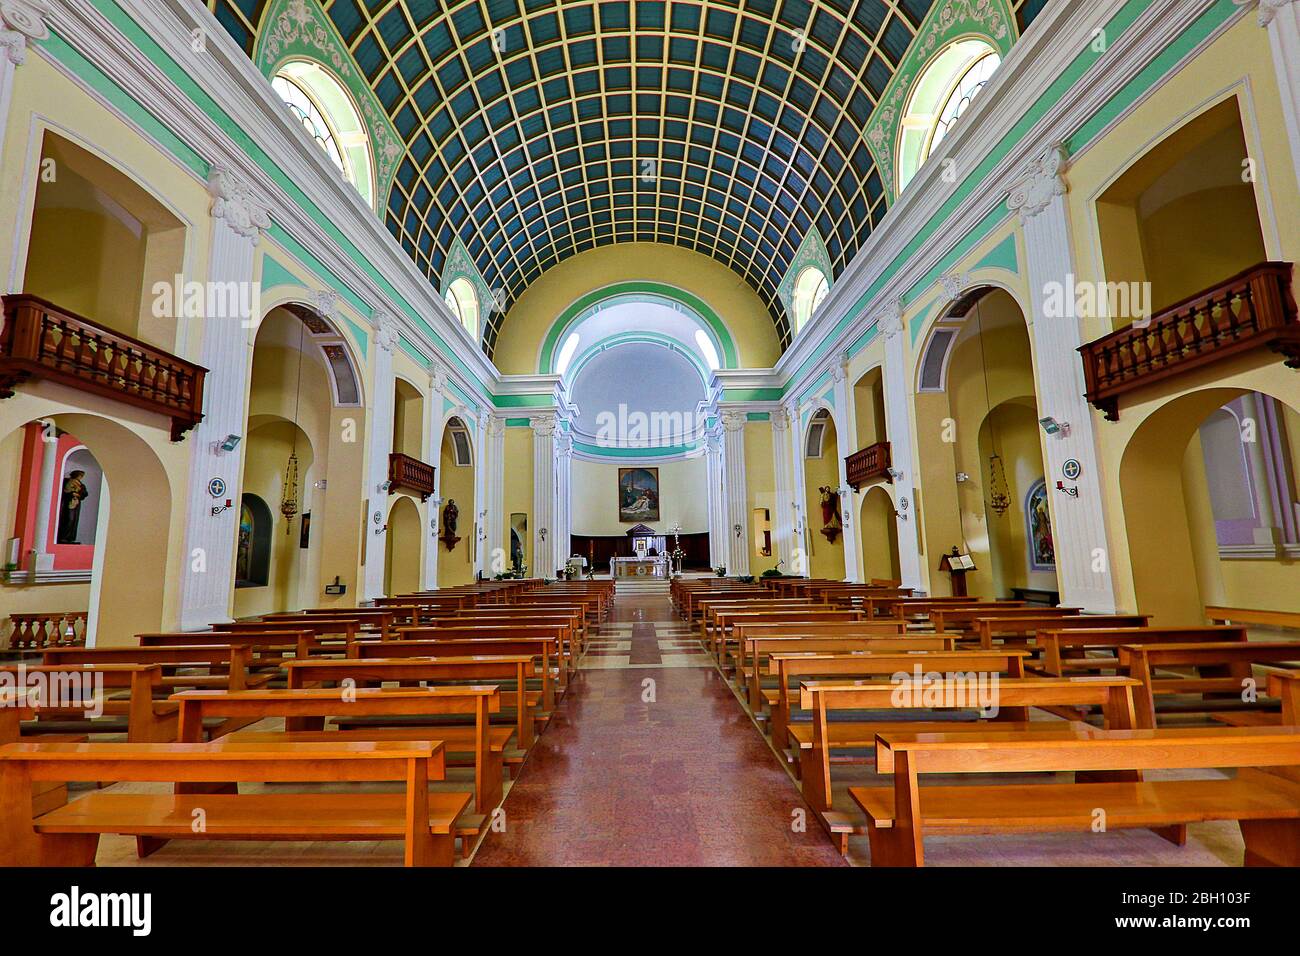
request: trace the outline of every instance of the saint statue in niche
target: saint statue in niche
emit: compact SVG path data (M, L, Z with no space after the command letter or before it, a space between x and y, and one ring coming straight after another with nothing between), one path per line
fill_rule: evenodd
M63 484L61 500L57 539L58 544L77 544L79 518L81 513L81 503L89 496L89 492L82 480L86 474L83 470L72 470Z
M442 521L444 536L450 538L455 536L459 510L453 499L449 499L443 510Z
M823 520L823 525L821 532L832 544L842 529L842 521L840 511L841 503L839 493L833 488L829 486L822 486L818 489L821 495L820 504Z

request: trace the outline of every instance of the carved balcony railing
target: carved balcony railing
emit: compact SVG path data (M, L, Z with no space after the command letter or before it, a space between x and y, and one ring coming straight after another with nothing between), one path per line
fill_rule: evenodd
M394 452L389 455L388 477L390 494L404 488L419 494L422 501L426 500L434 493L435 467L403 453Z
M1080 347L1088 401L1104 413L1107 420L1119 420L1119 397L1128 392L1251 349L1268 348L1284 356L1287 367L1300 368L1300 324L1291 285L1292 263L1266 261L1154 315L1148 323L1135 324Z
M0 333L0 399L12 397L15 387L30 379L43 379L113 399L171 418L171 440L178 441L203 419L202 406L206 369L61 308L35 296L20 294L4 296L4 326Z
M873 444L845 458L847 480L856 492L861 485L882 477L891 481L890 470L892 464L890 443L886 441Z

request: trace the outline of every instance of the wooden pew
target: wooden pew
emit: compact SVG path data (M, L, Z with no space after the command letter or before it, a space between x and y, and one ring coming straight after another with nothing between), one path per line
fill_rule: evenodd
M60 732L87 733L126 733L128 743L170 742L176 739L178 707L172 702L156 699L164 693L163 668L157 664L96 663L71 666L24 666L25 675L42 674L55 679L71 674L79 678L94 674L106 692L126 692L124 697L106 693L100 703L107 720L94 720L86 716L87 708L80 706L58 706L51 702L42 701L36 713L35 733ZM20 665L0 665L0 670L15 672ZM126 719L114 721L114 717Z
M363 660L408 660L414 658L439 676L425 679L448 681L464 680L478 682L488 680L495 684L502 681L514 682L515 690L502 692L503 702L513 703L517 747L526 752L535 741L535 725L544 724L548 718L537 710L543 696L527 690L527 681L535 675L534 654L448 656L439 642L409 641L363 646ZM303 679L300 675L308 673L290 664L290 686ZM352 717L367 716L350 712L346 720L335 721L342 727L352 728L359 725L353 722ZM295 724L291 729L310 729ZM373 721L369 721L369 725L380 725Z
M936 631L952 632L957 631L974 631L976 619L985 619L1047 618L1052 619L1077 616L1081 614L1081 608L1051 608L1020 606L1005 606L991 605L986 607L943 607L931 609L928 613L929 620Z
M1290 612L1237 608L1218 606L1207 606L1205 610L1207 619L1213 624L1225 624L1254 625L1262 627L1291 630L1300 630L1300 612Z
M861 678L903 674L910 676L918 666L925 673L945 673L968 672L1005 675L1014 678L1023 677L1026 652L1019 650L993 651L959 650L891 653L887 652L839 655L810 654L770 655L768 661L769 674L777 677L776 688L762 690L760 695L768 709L770 722L768 731L771 741L779 749L784 746L795 705L803 701L797 686L807 680L853 677ZM1026 714L1002 719L1029 719Z
M1083 671L1117 670L1120 666L1117 650L1123 644L1136 644L1246 641L1245 627L1126 628L1097 628L1075 627L1073 620L1069 629L1058 629L1054 624L1038 631L1035 640L1042 650L1036 666L1049 676L1064 676L1069 673ZM1096 656L1098 651L1106 652L1105 656Z
M38 712L38 699L34 689L24 687L9 691L0 691L0 745L21 741L21 722L34 720ZM65 782L39 781L33 783L32 796L33 813L38 814L46 812L67 802L67 788ZM83 735L42 735L28 737L29 742L86 742L87 738Z
M1288 671L1286 672L1271 672L1268 676L1267 688L1269 695L1281 699L1280 724L1300 727L1300 672Z
M272 621L237 621L222 625L218 628L223 632L249 633L281 632L287 629L310 631L317 642L315 650L346 652L368 631L359 618L323 618L309 615L305 620L291 623ZM338 646L333 646L326 638L335 638Z
M48 666L63 667L102 664L156 664L166 669L161 683L166 688L213 688L241 690L264 685L274 676L269 673L251 673L253 651L252 647L227 644L212 645L86 648L47 648L43 653L43 663ZM175 673L179 668L204 668L208 672L204 675Z
M1223 694L1240 698L1248 680L1254 682L1253 664L1293 664L1300 661L1300 642L1264 642L1244 641L1142 644L1125 644L1118 647L1119 665L1142 684L1137 696L1139 717L1144 727L1156 727L1155 696L1165 694ZM1158 668L1194 668L1199 676L1159 677ZM1212 709L1215 702L1207 699L1205 709Z
M893 771L893 788L850 787L850 796L866 814L873 866L923 866L923 836L931 832L973 831L983 832L1061 831L1091 833L1098 808L1105 808L1106 829L1149 828L1178 843L1189 823L1216 820L1237 820L1245 843L1245 865L1300 866L1300 784L1269 774L1243 773L1232 779L1148 780L1135 787L1132 782L921 787L921 776L934 773L1028 773L1081 771L1136 771L1203 768L1265 768L1300 764L1300 729L1293 727L1247 728L1193 728L1085 731L1074 729L1033 733L909 733L906 728L878 734L876 747L877 769Z
M700 602L700 641L711 650L719 645L718 632L720 628L725 630L729 625L719 622L719 615L738 613L776 612L789 610L804 611L820 610L825 611L840 610L829 604L823 603L814 603L802 598L792 599L734 601L729 599L715 601L708 599Z
M541 708L549 713L554 710L557 697L557 684L562 689L567 688L572 664L568 662L559 636L544 628L521 627L512 629L475 628L441 629L424 627L404 632L403 643L415 642L438 646L440 652L432 656L484 656L529 654L537 659L536 675L540 677ZM372 659L392 656L383 642L363 642L357 645L357 658ZM551 667L554 660L558 667Z
M908 597L892 595L886 596L864 598L861 603L862 608L869 618L881 617L913 620L926 618L931 610L937 608L1024 606L1023 602L1007 601L995 602L976 597Z
M322 619L336 622L352 620L358 623L360 630L377 631L383 639L391 639L390 631L395 613L388 609L371 609L362 608L343 611L335 610L330 613L320 611L295 613L287 612L280 612L263 616L261 622L282 628L293 628L311 624Z
M752 662L746 652L746 640L752 637L810 636L831 637L902 637L909 636L906 624L900 620L860 620L855 621L820 623L741 623L733 626L732 633L737 646L734 651L728 649L727 663L732 666L748 670Z
M786 734L797 758L804 797L819 813L826 828L837 841L842 854L847 850L847 838L860 830L847 816L832 811L832 763L872 763L876 734L898 730L913 733L980 733L994 729L1000 732L1024 732L1061 726L1052 722L1004 719L1008 715L1020 717L1030 708L1050 710L1061 707L1099 706L1105 715L1107 728L1130 729L1136 723L1133 694L1138 682L1124 677L1090 677L1058 678L1022 677L998 679L998 718L967 721L911 719L908 712L925 708L914 702L924 694L899 694L900 684L893 681L843 682L803 682L799 690L801 708L809 711L813 718L807 723L789 723ZM899 710L901 720L832 721L829 715L836 710ZM872 750L865 759L843 756L847 750ZM1076 733L1087 733L1095 729L1073 722ZM973 701L968 709L975 709L979 701Z
M0 748L0 861L25 866L93 866L101 833L133 835L148 853L173 839L356 841L405 840L405 866L451 866L454 860L454 822L471 800L470 793L428 791L428 782L444 776L440 741L350 741L288 744L228 743L218 747L200 744L8 744ZM307 791L248 794L134 794L94 792L38 817L32 813L30 793L33 781L86 782L154 781L283 782L404 782L405 793L323 793Z
M252 667L280 667L291 651L295 659L305 659L321 644L311 630L273 630L259 632L207 631L185 632L157 632L136 634L139 647L224 645L247 646L254 652Z
M1150 615L1080 615L1071 616L1052 616L978 617L974 619L974 631L979 640L981 648L992 649L994 637L1001 637L1004 643L1008 643L1007 638L1021 636L1020 645L1028 645L1030 639L1040 630L1061 630L1073 628L1130 628L1145 627L1149 625Z
M744 610L720 610L716 611L717 627L714 633L715 640L710 650L716 660L721 664L725 662L730 640L730 630L736 623L765 623L785 624L808 623L829 623L859 621L863 619L862 611L853 610L826 610L814 608L809 610L754 611Z

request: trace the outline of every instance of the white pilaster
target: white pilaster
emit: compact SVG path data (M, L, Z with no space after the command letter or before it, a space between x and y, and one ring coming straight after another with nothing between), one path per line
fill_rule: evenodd
M1292 169L1300 184L1300 2L1296 0L1234 0L1239 5L1257 5L1257 23L1267 31L1292 155Z
M486 452L484 456L487 494L487 541L485 574L490 577L508 570L510 565L507 535L507 519L504 502L504 476L505 418L495 414L485 414L486 436Z
M770 414L769 420L772 430L774 477L773 548L783 573L791 573L791 565L794 549L793 534L795 518L791 486L790 445L790 417L784 408L776 408Z
M714 426L705 432L706 458L706 478L708 498L708 525L711 566L715 568L725 566L730 574L731 570L728 560L729 552L726 506L724 459L724 443L721 426Z
M44 3L39 0L5 0L0 6L0 152L3 148L17 67L25 63L28 47L32 42L46 40L50 36L44 19L48 11Z
M446 374L436 365L429 373L429 396L425 416L426 434L424 444L425 450L425 461L433 465L435 470L433 495L429 498L424 531L426 538L421 576L423 590L433 590L438 588L438 564L440 556L438 536L441 532L441 512L442 500L440 492L442 469L440 460L443 424L444 392L446 388Z
M1077 316L1048 317L1044 304L1049 294L1073 302L1073 295L1061 293L1074 287L1074 264L1065 194L1067 157L1062 146L1051 146L1029 165L1009 196L1008 207L1019 215L1025 240L1032 312L1029 321L1032 340L1039 415L1070 424L1068 436L1047 437L1043 443L1045 475L1049 492L1059 591L1063 604L1097 612L1114 612L1115 602L1100 479L1100 471L1093 417L1085 400L1082 367L1077 349L1083 342ZM1077 499L1055 490L1057 480L1063 480L1062 465L1072 458L1083 466L1079 479L1065 483L1078 488Z
M911 391L906 372L906 337L903 333L902 302L896 299L877 321L884 337L883 389L887 435L890 445L895 503L899 567L901 586L916 589L924 587L916 524L918 520L914 505L916 490L919 486L914 459L914 453Z
M495 464L490 459L488 452L487 415L482 413L475 419L473 446L477 453L475 476L475 492L476 514L474 525L475 542L474 565L476 572L488 578L492 577L491 562L490 524L491 506L491 474Z
M791 508L793 515L791 535L792 557L786 573L807 576L811 574L811 565L807 542L807 495L804 454L806 437L800 411L792 400L785 408L791 423L789 430L789 440L791 471Z
M51 515L56 487L61 495L62 488L55 470L57 462L58 434L53 422L41 422L41 441L36 444L40 457L40 473L31 562L28 568L31 576L29 580L35 583L37 573L53 570L54 556L47 549L49 544Z
M533 559L531 574L535 577L553 578L559 566L556 562L555 508L556 496L555 438L558 425L557 417L553 412L532 416L529 420L533 433L534 479L533 511L534 521Z
M229 621L234 587L234 559L237 540L245 443L246 411L254 332L261 314L206 318L204 322L199 363L209 370L204 383L204 420L190 433L190 471L181 608L181 628L196 629ZM225 167L214 166L209 173L209 191L212 198L212 238L208 274L209 283L253 285L255 247L272 221L265 206L254 197L248 184L237 179ZM261 296L254 294L229 297L243 304L256 304ZM221 445L231 434L241 439L232 451L221 450ZM224 485L224 492L214 498L208 491L216 479Z
M844 554L845 580L853 582L862 582L862 575L860 561L855 497L847 481L846 459L857 450L856 414L848 380L848 357L843 357L832 367L833 387L836 410L836 424L839 483L838 493L841 500L841 514Z
M748 491L746 477L744 432L747 421L747 413L736 410L728 410L721 413L724 438L723 466L724 470L727 558L728 574L748 575L750 563Z
M367 478L363 493L370 501L370 513L380 512L386 517L388 508L388 465L393 443L394 411L394 392L393 351L398 341L398 334L394 320L384 311L376 309L372 316L375 330L374 368L371 389L372 400L367 459ZM387 527L382 519L378 524L368 523L366 533L371 536L366 548L367 562L365 566L363 600L384 596L387 530L375 531Z
M558 431L555 438L556 500L555 513L555 554L558 568L566 563L571 554L571 486L573 439L568 432Z

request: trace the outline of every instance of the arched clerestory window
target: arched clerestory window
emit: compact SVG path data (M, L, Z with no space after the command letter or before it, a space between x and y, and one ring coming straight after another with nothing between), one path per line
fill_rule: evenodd
M795 333L801 330L829 292L829 281L823 272L815 266L809 266L802 271L796 279L793 294L793 301L795 316Z
M900 194L991 78L1002 61L997 50L982 39L963 39L950 44L941 50L921 73L911 92L898 133L897 189Z
M479 305L477 293L472 283L466 279L461 277L456 279L448 286L444 299L448 308L473 337L477 339L479 332Z
M375 207L375 185L369 136L351 97L333 75L317 64L309 61L291 61L280 68L272 80L272 87L284 102L293 116L304 128L348 182L352 184L371 208Z

